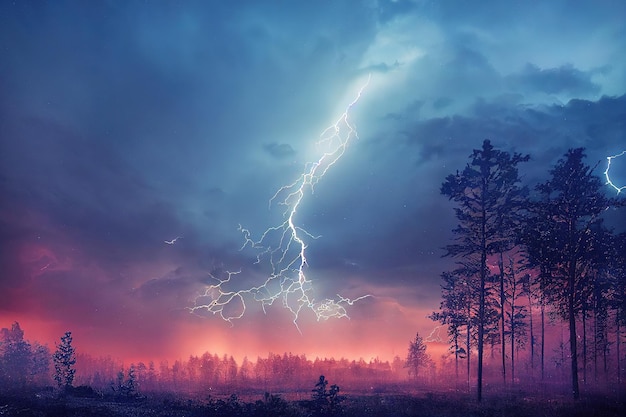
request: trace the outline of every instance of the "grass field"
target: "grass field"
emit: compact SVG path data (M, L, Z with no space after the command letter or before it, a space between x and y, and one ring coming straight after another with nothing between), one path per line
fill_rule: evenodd
M406 416L479 417L578 417L589 416L608 417L625 415L626 406L625 402L614 397L588 396L578 401L565 398L549 398L515 394L502 394L485 398L480 404L466 394L453 392L443 393L426 392L419 394L349 394L344 396L339 404L317 403L311 400L287 400L288 395L260 395L255 400L252 395L242 399L234 395L218 398L193 399L164 394L155 394L132 399L125 399L96 395L88 397L68 395L63 397L47 391L40 392L0 394L0 416L16 416L83 417L90 416L109 417L152 416L156 417L237 416L291 416L295 417L314 416L387 416L402 417Z

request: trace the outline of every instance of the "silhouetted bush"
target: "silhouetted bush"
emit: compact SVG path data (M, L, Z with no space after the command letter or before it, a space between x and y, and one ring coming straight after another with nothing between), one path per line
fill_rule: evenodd
M66 387L65 392L68 395L79 398L103 398L102 394L95 390L90 386L84 385L80 385L82 386L74 387L72 386Z
M330 390L326 389L328 382L324 375L320 375L319 379L312 391L312 401L309 405L309 407L314 413L314 415L326 416L327 415L339 415L342 411L340 403L346 400L344 396L339 395L340 387L335 384L331 385Z
M302 414L290 403L276 395L272 395L266 392L263 401L259 400L255 402L253 416L266 417L297 417Z

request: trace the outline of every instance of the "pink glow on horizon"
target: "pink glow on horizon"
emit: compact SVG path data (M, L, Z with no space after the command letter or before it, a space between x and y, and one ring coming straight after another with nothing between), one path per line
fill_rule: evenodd
M271 306L265 314L258 310L231 325L211 317L203 318L189 314L187 309L195 292L201 289L202 284L176 275L187 260L162 242L155 246L156 253L123 254L132 261L122 263L109 261L108 255L118 250L108 242L91 242L92 248L79 244L76 238L65 233L63 227L50 223L46 216L31 212L15 210L13 217L31 231L9 241L3 253L9 267L4 285L7 302L0 304L0 327L8 327L17 320L25 332L25 338L32 342L37 341L53 348L64 332L71 331L78 350L94 356L109 356L126 361L153 359L181 359L207 352L232 355L239 361L245 356L251 359L271 353L291 352L298 355L370 360L374 358L391 361L397 355L404 358L409 342L418 330L425 337L435 325L427 317L439 304L438 294L426 297L427 291L411 273L405 273L412 286L405 288L369 283L359 276L344 277L355 294L366 292L376 295L351 306L350 319L336 319L318 322L313 314L303 314L301 321L302 334L298 333L290 317L278 306ZM89 251L95 251L99 257L95 258Z

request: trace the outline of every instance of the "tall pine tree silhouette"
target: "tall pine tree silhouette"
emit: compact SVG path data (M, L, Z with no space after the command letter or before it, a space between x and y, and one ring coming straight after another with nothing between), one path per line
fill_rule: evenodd
M477 400L482 401L483 360L485 331L491 317L486 310L487 282L489 273L487 265L487 257L499 252L510 242L510 234L507 228L511 223L509 218L522 208L524 190L518 186L519 180L517 165L530 158L517 153L513 154L494 149L489 140L485 140L481 149L472 151L470 162L463 171L448 176L441 187L441 193L457 204L454 210L459 223L454 230L455 242L447 246L447 255L460 258L462 263L474 262L477 266L477 276L478 310L476 320L478 329L477 340Z
M67 331L61 338L61 343L58 345L53 357L55 372L54 378L61 390L68 391L72 386L75 374L74 366L76 362L75 354L75 350L72 344L72 337L71 332Z

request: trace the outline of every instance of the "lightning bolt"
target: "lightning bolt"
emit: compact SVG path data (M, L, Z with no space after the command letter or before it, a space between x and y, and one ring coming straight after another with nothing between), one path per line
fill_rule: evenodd
M442 326L436 326L427 337L426 336L425 342L442 342L443 340L441 337L440 333Z
M172 245L176 243L179 239L183 239L182 238L181 236L177 236L177 237L171 240L164 240L164 244L165 243L169 245Z
M195 306L190 308L192 313L202 312L217 315L227 322L244 317L247 305L246 300L251 298L260 303L263 311L277 300L290 312L295 326L300 331L297 321L303 308L308 308L314 313L318 321L333 318L349 318L346 307L372 295L366 295L353 299L346 298L338 294L336 298L315 301L312 282L306 275L308 264L306 253L309 241L320 238L309 233L296 222L297 213L306 195L313 193L315 185L319 182L332 166L338 162L351 142L359 138L356 128L349 118L352 108L357 104L370 81L370 75L354 98L335 122L323 130L316 145L321 149L321 155L317 161L307 163L302 174L293 182L278 189L269 201L270 210L274 205L284 207L282 215L284 221L280 224L269 228L257 239L253 239L251 231L239 225L238 230L243 234L244 240L241 250L249 247L257 251L256 264L268 260L272 271L262 284L241 290L227 290L233 283L231 279L240 272L228 272L226 278L211 276L215 283L206 287L204 292L195 301Z
M605 171L604 174L606 178L606 184L610 186L614 189L616 190L617 194L619 194L622 190L626 189L626 185L620 187L616 185L615 184L611 179L609 173L611 165L612 160L620 157L626 154L626 150L625 150L620 153L616 155L610 156L607 157L607 166Z

